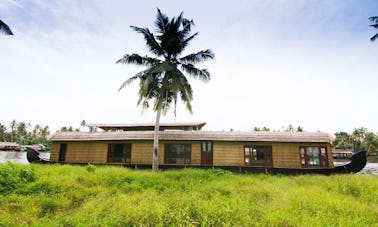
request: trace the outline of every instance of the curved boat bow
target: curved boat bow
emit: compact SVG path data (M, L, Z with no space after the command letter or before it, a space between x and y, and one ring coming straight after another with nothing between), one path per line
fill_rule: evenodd
M31 147L27 147L27 159L29 163L48 163L51 161L47 159L45 159L40 157L40 153L38 151Z
M337 166L333 169L335 173L356 173L360 171L365 167L367 162L366 151L362 151L355 153L351 158L350 157L351 161L341 166Z

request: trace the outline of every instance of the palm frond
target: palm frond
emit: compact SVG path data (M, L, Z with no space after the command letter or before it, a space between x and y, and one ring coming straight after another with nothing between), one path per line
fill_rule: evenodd
M203 50L196 53L190 54L186 56L179 59L181 63L188 64L188 63L193 64L200 63L205 61L214 59L215 57L214 53L209 49L205 50Z
M208 69L199 69L194 66L195 65L189 64L183 64L182 63L181 68L191 76L195 78L202 79L200 80L206 81L210 80L210 73L206 70Z
M152 53L153 53L158 56L162 56L164 55L164 51L156 40L154 36L149 30L148 28L141 28L133 26L131 26L132 29L137 32L143 34L144 37L147 45Z
M163 74L164 73L174 70L175 66L169 62L165 61L160 64L156 65L152 70L151 68L151 73Z
M374 23L378 23L378 16L371 16L373 17L369 17L369 20Z
M8 25L1 20L0 21L0 33L2 33L6 35L14 35Z
M154 58L148 57L144 57L137 54L133 54L129 55L130 54L125 54L122 58L117 61L116 60L116 64L120 63L125 64L132 64L150 66L155 65L160 63L161 61L161 60Z
M378 16L372 16L374 17L369 17L369 20L374 23L376 23L369 26L371 26L377 29L378 29ZM378 39L378 33L376 34L372 37L369 39L372 41L376 41L374 40Z
M183 28L181 32L183 38L184 38L190 33L191 29L191 25L194 25L194 21L193 20L189 20L185 18L183 18L182 23Z
M173 17L170 25L172 25L169 28L171 33L178 33L180 29L181 24L182 26L183 16L183 12L181 12L179 16L177 18Z
M374 40L378 39L378 33L376 34L372 37L369 39L372 41L376 41Z
M187 46L188 46L190 42L194 37L198 35L198 33L196 33L192 35L184 40L180 43L181 45L180 44L180 49L178 50L180 54Z
M122 84L118 90L119 91L123 89L125 87L130 84L135 80L141 77L140 76L139 74L141 73L139 73L134 76L128 79Z
M157 32L162 33L162 34L166 32L167 26L169 22L169 20L167 16L165 14L161 13L160 9L158 8L157 10L158 12L155 22L156 27L159 29Z

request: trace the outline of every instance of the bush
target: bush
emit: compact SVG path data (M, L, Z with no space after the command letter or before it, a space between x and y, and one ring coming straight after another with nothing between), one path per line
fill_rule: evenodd
M20 169L10 162L8 162L4 164L0 164L0 194L7 194L12 192L16 189L21 187L27 183L36 181L35 180L35 175L33 171L28 169L22 168Z

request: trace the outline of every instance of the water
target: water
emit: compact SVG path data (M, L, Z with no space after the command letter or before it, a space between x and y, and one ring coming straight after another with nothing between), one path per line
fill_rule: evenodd
M19 164L29 164L26 157L26 152L5 151L4 151L0 151L0 163L4 163L8 161ZM48 152L40 152L42 158L46 158L49 159L50 155L50 153Z
M4 151L0 151L0 163L4 163L8 161L19 164L29 164L26 157L26 152L22 152ZM378 163L367 163L367 164L364 169L359 172L358 174L369 175L377 175L378 177ZM51 153L47 152L40 152L42 158L50 159L49 158Z

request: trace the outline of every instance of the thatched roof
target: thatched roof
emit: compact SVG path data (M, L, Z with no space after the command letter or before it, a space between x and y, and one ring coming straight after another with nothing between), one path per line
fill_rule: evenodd
M86 126L91 127L95 127L100 128L106 131L153 131L155 125L152 123L137 123L131 124L103 123L88 123L90 124L86 124ZM184 131L200 130L207 123L203 122L196 122L192 123L160 123L159 125L160 131L169 130L186 130Z
M248 141L278 142L325 142L329 143L332 141L332 137L329 133L311 132L247 132L225 131L180 131L177 130L173 131L163 131L159 133L159 140L187 140L194 141L206 140L221 141ZM54 135L51 139L53 141L109 141L132 140L153 140L153 131L109 131L107 132L62 132Z

